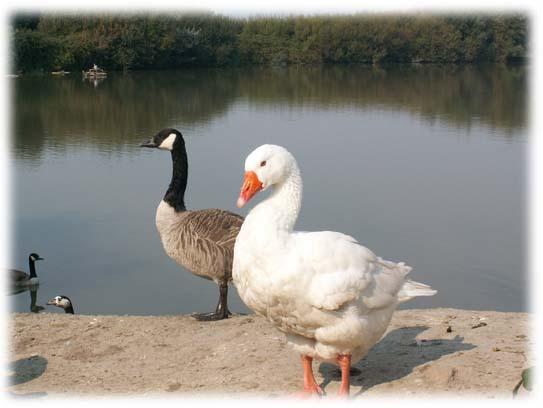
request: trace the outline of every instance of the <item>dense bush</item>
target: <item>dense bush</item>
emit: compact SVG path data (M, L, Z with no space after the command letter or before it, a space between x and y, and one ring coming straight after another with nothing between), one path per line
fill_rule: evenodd
M12 20L13 62L16 71L87 68L94 62L108 69L174 68L184 66L214 66L244 64L270 64L275 65L333 63L437 62L441 63L493 61L505 62L525 59L527 52L527 18L519 15L497 16L445 16L415 15L393 16L379 15L327 16L239 19L213 15L190 15L168 16L157 14L128 16L112 15L81 16L77 15L18 15Z

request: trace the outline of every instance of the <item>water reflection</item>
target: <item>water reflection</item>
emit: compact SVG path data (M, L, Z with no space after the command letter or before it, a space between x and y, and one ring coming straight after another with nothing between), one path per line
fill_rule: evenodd
M96 88L107 79L105 78L83 78L83 82L89 84L90 84L94 87L92 88Z
M134 134L149 134L170 124L181 124L184 128L205 123L222 116L238 101L248 102L255 108L337 110L349 108L362 110L382 109L408 112L430 122L441 120L455 127L469 128L477 123L501 131L505 136L511 138L526 126L526 66L489 65L475 66L400 65L388 67L356 66L330 66L278 68L210 69L152 72L114 73L96 87L82 81L78 75L60 77L22 78L13 81L15 111L13 149L17 159L38 160L45 145L50 149L62 152L68 144L87 145L108 151L131 143Z
M439 289L439 296L411 302L405 307L453 307L515 311L526 310L525 233L526 67L496 66L408 66L378 67L367 66L212 69L153 72L113 73L96 88L75 75L58 78L19 78L12 80L15 109L13 152L10 166L13 171L13 264L22 263L31 249L49 254L40 291L47 299L62 292L77 300L78 313L178 314L204 310L216 297L216 287L184 271L165 255L155 228L155 211L172 173L169 154L151 154L137 147L142 139L167 126L179 127L186 137L189 154L189 182L187 196L189 208L222 208L234 211L245 156L257 145L271 142L287 146L298 159L304 175L304 202L297 230L336 230L352 235L380 255L415 266L414 278ZM234 289L230 301L233 312L247 312ZM28 311L26 297L13 297L14 311Z
M37 285L33 285L22 287L12 288L8 295L17 295L29 291L30 302L28 310L33 313L38 313L46 308L42 306L37 304L39 284L35 284Z

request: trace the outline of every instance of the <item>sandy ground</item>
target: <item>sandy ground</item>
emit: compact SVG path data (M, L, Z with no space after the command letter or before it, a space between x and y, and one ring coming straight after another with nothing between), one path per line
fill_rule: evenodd
M63 394L116 395L191 393L203 395L244 393L262 396L284 396L299 390L302 381L299 357L287 346L283 335L264 319L253 315L237 316L218 322L199 322L188 316L143 317L139 316L103 316L16 313L10 315L10 364L8 368L8 394L35 397ZM358 398L371 395L455 395L511 398L511 393L524 368L531 365L529 351L532 345L530 315L522 313L508 313L446 309L397 311L385 336L351 372L352 394ZM339 371L333 365L313 363L317 379L329 396L338 390Z

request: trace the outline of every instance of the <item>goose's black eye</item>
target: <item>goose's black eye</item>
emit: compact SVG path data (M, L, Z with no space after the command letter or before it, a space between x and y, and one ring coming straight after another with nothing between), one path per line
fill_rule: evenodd
M265 166L267 162L266 161L262 161L260 164L261 167Z

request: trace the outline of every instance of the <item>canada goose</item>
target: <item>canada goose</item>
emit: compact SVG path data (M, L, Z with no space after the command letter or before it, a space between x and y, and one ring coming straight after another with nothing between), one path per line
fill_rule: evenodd
M59 307L63 309L64 309L65 313L71 314L75 314L74 313L73 305L70 299L66 296L62 295L58 295L53 298L49 300L48 299L47 305L51 305Z
M11 285L15 286L26 286L35 285L39 284L39 280L36 274L35 262L39 260L44 260L39 255L35 253L31 253L29 256L29 268L30 274L27 273L21 270L13 269L9 269Z
M219 287L219 299L215 312L193 315L199 320L218 320L227 318L230 313L227 306L228 283L232 280L231 272L235 239L243 222L243 218L231 212L219 209L187 210L185 206L184 194L186 189L188 172L188 164L185 144L182 134L177 130L168 128L162 130L149 140L141 144L140 147L155 148L171 151L173 166L173 172L171 181L163 199L158 206L156 214L156 224L165 252L175 261L197 276L214 281Z
M284 148L276 145L263 145L253 151L245 160L245 178L238 201L238 207L242 207L260 191L270 189L272 193L249 212L236 239L233 272L233 279L242 300L255 312L266 317L287 335L287 341L301 354L304 371L304 393L321 395L323 391L314 378L311 364L314 358L338 364L341 368L342 378L339 395L348 395L350 386L349 378L351 361L355 363L365 355L384 333L398 304L418 296L432 296L437 292L425 284L408 280L407 275L413 269L402 262L396 263L382 259L347 235L333 231L301 232L293 230L301 208L303 186L300 171L294 156Z

